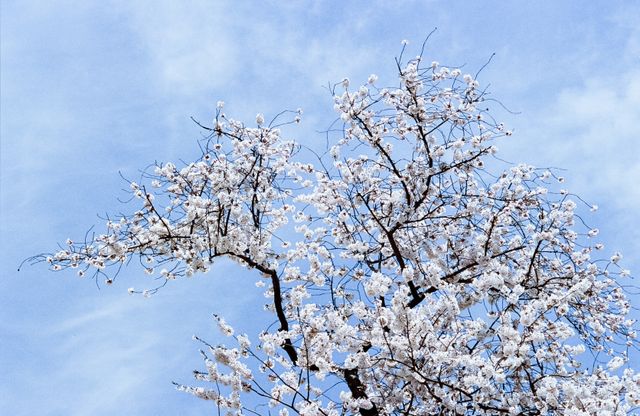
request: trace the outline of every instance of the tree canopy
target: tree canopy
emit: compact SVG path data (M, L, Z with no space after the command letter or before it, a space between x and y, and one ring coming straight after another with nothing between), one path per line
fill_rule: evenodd
M259 334L240 334L220 316L216 318L230 345L211 345L201 339L206 370L196 372L197 385L177 387L212 402L231 414L261 413L247 403L267 403L278 415L551 415L626 415L640 407L640 377L629 367L628 350L638 346L623 281L630 274L620 266L621 254L604 255L595 228L586 227L577 212L583 201L554 185L563 179L553 171L520 164L497 169L495 140L513 133L492 117L487 96L474 75L418 57L404 61L400 55L397 86L383 88L375 75L355 88L347 79L333 87L334 108L340 116L327 133L329 144L324 154L313 155L301 143L283 138L283 125L299 123L302 110L281 113L269 123L261 113L249 124L230 118L219 101L212 126L201 124L206 137L199 142L201 157L190 163L159 163L144 172L141 181L129 183L135 212L111 217L103 234L89 234L81 241L68 241L62 250L33 258L49 262L53 270L77 269L77 273L113 283L122 267L138 261L160 284L144 291L131 288L130 292L151 295L170 280L208 272L222 256L256 272L258 286L263 286L276 324Z

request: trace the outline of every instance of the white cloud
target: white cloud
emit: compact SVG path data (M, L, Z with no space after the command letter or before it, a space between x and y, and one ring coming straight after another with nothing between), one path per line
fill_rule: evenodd
M264 78L281 80L285 75L288 81L316 89L330 81L337 81L357 71L371 68L373 62L379 62L379 55L370 45L351 42L364 28L358 29L349 24L336 25L329 30L324 25L317 6L310 8L302 4L279 4L255 6L241 3L196 1L185 4L177 2L119 2L118 5L131 30L139 39L142 52L148 54L152 61L151 73L165 89L178 93L194 95L240 82L254 74Z
M640 71L633 70L626 73L616 74L614 78L589 78L582 87L562 90L557 96L555 103L545 112L542 119L547 131L552 131L558 139L550 141L548 147L539 150L549 155L554 162L570 161L575 164L582 177L576 179L580 187L611 200L622 208L640 205L640 163L637 158L640 153L640 133L637 124L640 114Z
M193 1L188 4L177 2L138 1L136 2L123 2L118 5L123 11L132 31L138 36L143 52L148 54L152 61L153 68L152 75L157 76L161 86L167 89L188 94L225 85L235 74L238 59L231 35L230 26L234 21L233 8L227 7L226 2Z

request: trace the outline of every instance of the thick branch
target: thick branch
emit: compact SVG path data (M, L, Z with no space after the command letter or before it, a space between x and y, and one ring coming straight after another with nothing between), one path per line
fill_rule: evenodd
M344 373L345 380L353 397L357 399L368 398L366 393L366 389L359 378L358 373L358 368L352 369L344 369L343 373ZM375 404L372 403L372 407L368 409L360 408L359 411L362 416L376 416L380 414Z
M283 309L283 302L281 290L280 281L276 271L258 263L245 255L233 253L226 253L240 259L245 262L251 267L269 276L270 276L274 293L274 304L276 312L280 325L279 331L289 331L289 325ZM285 351L294 365L297 363L298 357L297 353L290 338L286 338L282 346Z

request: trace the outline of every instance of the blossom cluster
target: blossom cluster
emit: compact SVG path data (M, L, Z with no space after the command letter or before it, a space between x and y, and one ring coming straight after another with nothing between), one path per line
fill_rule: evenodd
M198 160L180 167L171 163L159 164L143 178L147 185L130 182L131 193L141 207L131 215L109 220L106 234L67 244L61 251L42 257L55 270L70 268L113 283L121 266L137 260L164 285L167 280L208 272L217 257L227 257L256 272L277 326L254 337L254 345L218 316L221 331L233 341L234 347L204 345L205 372L196 372L196 379L215 387L178 387L215 403L232 414L245 414L247 403L263 402L280 415L530 415L625 415L640 407L640 377L629 366L628 349L637 345L634 323L628 316L630 306L620 282L629 273L620 267L621 254L602 260L596 229L584 228L577 213L578 205L566 191L555 192L553 182L562 180L552 171L519 164L495 173L495 139L513 134L486 109L485 94L474 76L416 58L410 61L399 70L399 87L381 88L375 75L355 89L347 79L332 99L343 127L324 158L313 164L300 155L300 145L283 138L280 128L258 114L255 128L226 117L220 102ZM141 292L151 295L158 287Z

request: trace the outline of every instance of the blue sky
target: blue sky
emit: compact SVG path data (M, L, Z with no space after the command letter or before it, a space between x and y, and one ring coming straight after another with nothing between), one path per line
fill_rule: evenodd
M416 48L434 27L439 27L427 49L427 59L477 70L495 51L496 55L479 80L491 84L492 95L517 114L500 113L501 118L516 130L514 136L497 145L506 160L566 168L566 188L601 207L596 216L584 209L584 216L599 229L608 250L623 250L626 267L639 274L640 222L636 214L640 203L640 5L629 1L501 2L381 1L355 2L137 1L3 1L1 9L0 249L0 415L128 415L211 414L211 405L173 390L170 381L191 382L191 370L202 367L192 333L217 343L211 312L219 312L242 331L253 332L269 319L261 314L264 301L251 276L224 262L210 274L174 283L150 299L126 295L128 286L144 287L144 279L133 272L110 287L98 290L93 282L79 279L72 273L48 273L43 265L15 270L24 257L55 248L56 242L83 235L91 225L103 222L96 215L124 210L117 199L124 185L117 171L131 177L154 160L188 159L195 154L199 131L189 119L190 115L206 123L214 116L216 100L225 100L228 115L252 121L258 111L272 116L284 109L304 108L303 124L290 134L311 146L325 139L315 131L326 129L334 118L331 97L324 86L348 76L354 82L365 82L370 73L378 73L382 82L394 83L394 60L403 38Z

